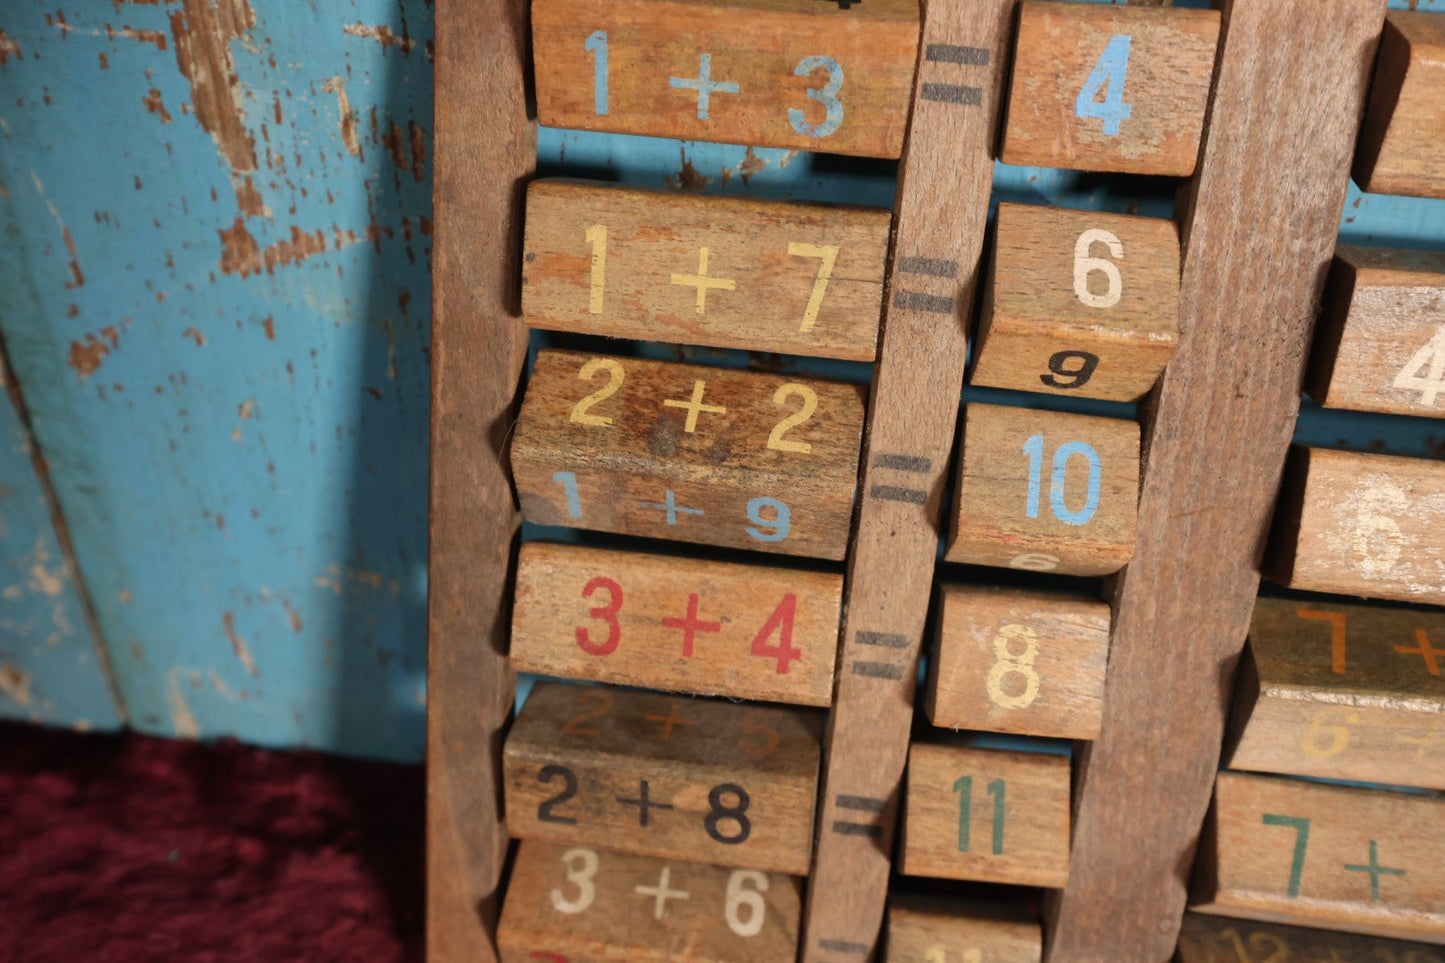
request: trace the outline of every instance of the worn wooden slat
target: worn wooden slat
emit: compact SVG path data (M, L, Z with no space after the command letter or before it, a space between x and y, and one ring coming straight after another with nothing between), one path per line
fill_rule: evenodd
M1445 110L1439 88L1445 77L1445 13L1418 11L1412 3L1411 9L1390 11L1383 36L1354 173L1363 191L1445 198Z
M1233 673L1257 589L1259 557L1297 408L1307 340L1338 229L1356 127L1347 119L1359 116L1384 11L1382 0L1340 0L1316 6L1309 17L1268 0L1235 0L1224 8L1223 41L1198 172L1184 211L1181 344L1145 412L1145 464L1135 556L1118 580L1102 733L1079 757L1071 880L1059 898L1048 903L1049 959L1072 962L1166 959L1173 948L1184 904L1186 880L1217 764Z
M886 963L1039 963L1042 951L1042 938L1039 924L1024 907L1012 904L965 903L942 898L905 895L890 898Z
M1266 922L1241 920L1198 913L1186 913L1174 963L1262 963L1271 960L1281 963L1337 963L1356 960L1374 963L1445 963L1445 949L1421 944Z

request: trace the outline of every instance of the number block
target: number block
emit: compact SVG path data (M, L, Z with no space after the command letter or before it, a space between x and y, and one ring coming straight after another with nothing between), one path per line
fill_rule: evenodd
M933 670L925 695L925 709L935 726L1075 739L1094 739L1100 729L1111 617L1109 605L1095 599L1040 591L973 586L949 586L942 589L942 612L934 647Z
M545 180L528 187L522 302L524 320L533 327L635 339L870 361L875 355L891 214L886 210L685 194Z
M555 683L537 683L521 711L505 744L503 765L508 829L514 837L541 838L582 845L604 845L618 850L801 875L808 872L823 720L818 712L743 705Z
M512 622L511 664L520 671L682 692L821 706L830 704L839 629L842 575L532 542L521 547Z
M850 524L864 416L863 388L839 383L671 363L543 350L538 354L511 445L511 463L523 514L534 522L832 559L844 558Z
M1134 548L1139 478L1139 428L1136 422L1064 413L971 403L965 407L962 450L947 557L951 561L1083 575L1104 575L1116 571L1129 561Z
M1177 8L1117 7L1025 0L1021 6L1001 159L1009 164L1179 176L1191 176L1196 164L1220 28L1218 11Z
M1178 346L1179 238L1174 223L1158 219L999 203L993 262L981 316L971 383L990 387L1118 400L1136 400L1152 387Z
M1445 462L1314 448L1291 449L1264 573L1278 583L1302 589L1445 605L1445 485Z
M1387 15L1377 57L1373 82L1352 175L1362 190L1379 193L1445 198L1445 104L1440 95L1445 86L1445 14L1391 10Z
M1345 961L1370 961L1374 963L1445 963L1445 950L1423 944L1264 922L1245 923L1227 918L1194 913L1185 913L1174 963L1341 963Z
M540 0L532 5L532 35L539 121L549 126L894 158L901 154L917 55L920 16L917 0L870 0L867 4L790 0L641 0L621 6L586 0Z
M1445 612L1261 598L1256 604L1249 639L1249 647L1235 707L1237 734L1226 760L1232 768L1379 783L1445 789L1445 631Z
M1200 862L1196 872L1195 909L1225 915L1319 926L1390 938L1445 942L1445 832L1445 797L1359 788L1226 771L1217 777L1214 802L1200 849Z
M900 869L905 874L1059 888L1067 881L1070 833L1070 766L1068 758L1046 754L915 743L910 748Z
M1445 253L1340 246L1336 251L1306 378L1306 390L1323 407L1445 417Z
M1040 963L1042 951L1041 925L1022 907L1014 904L965 902L910 894L891 898L888 911L886 963Z
M801 912L801 884L796 877L586 848L537 840L524 840L518 848L497 933L502 963L586 963L616 960L685 961L692 963L792 959L797 943Z

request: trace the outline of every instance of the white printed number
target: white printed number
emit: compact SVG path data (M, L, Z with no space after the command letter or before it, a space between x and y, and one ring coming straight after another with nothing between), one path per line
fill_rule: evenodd
M1111 257L1117 260L1125 257L1124 247L1119 238L1110 231L1094 228L1083 231L1076 240L1074 251L1073 285L1076 297L1085 305L1096 308L1108 308L1118 303L1122 296L1122 279L1118 265L1106 258L1091 256L1091 248L1096 242L1105 244ZM1101 294L1092 293L1089 283L1090 275L1097 272L1103 274L1106 282L1106 290Z
M1395 377L1392 386L1399 389L1416 390L1421 393L1420 404L1433 407L1440 392L1445 390L1445 327L1442 327L1431 340L1417 351Z
M598 856L595 851L584 848L572 848L563 853L562 859L567 866L566 880L577 887L578 895L576 899L568 899L560 888L553 888L550 893L553 905L560 912L566 914L578 914L590 907L595 900L596 890L593 880L598 870Z
M769 880L766 874L753 870L734 870L730 876L726 891L725 918L730 930L741 937L754 937L761 931L765 921L765 905L762 895L769 887ZM743 888L745 883L749 883L755 888L749 889ZM746 914L741 912L746 907Z

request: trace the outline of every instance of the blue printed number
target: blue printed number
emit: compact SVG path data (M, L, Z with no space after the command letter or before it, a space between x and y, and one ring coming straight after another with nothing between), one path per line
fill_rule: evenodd
M844 81L844 71L833 58L822 56L808 56L799 62L794 71L795 76L810 76L819 68L828 70L828 82L820 89L806 89L808 98L822 103L826 109L825 119L820 125L812 125L806 121L804 111L796 108L789 108L788 115L792 128L801 135L811 137L826 137L839 129L844 117L843 105L837 96Z
M756 540L764 542L778 542L786 539L790 532L790 510L787 504L777 499L768 497L756 497L749 500L747 507L747 516L755 524L746 528L747 533ZM771 509L771 518L764 517L763 509Z
M579 492L576 474L570 471L557 471L552 476L552 480L562 485L566 499L569 516L574 519L580 519L582 515Z
M1083 119L1097 118L1103 120L1103 133L1110 136L1119 134L1120 122L1131 117L1131 105L1123 101L1123 96L1131 44L1131 34L1114 34L1093 67L1076 99L1075 108L1076 116ZM1102 90L1103 100L1097 100Z
M606 31L598 30L590 34L585 41L584 49L594 54L594 113L603 116L608 115L608 43Z
M1059 446L1053 455L1050 494L1050 509L1056 519L1070 525L1081 526L1090 521L1096 512L1100 498L1102 469L1100 459L1094 448L1086 442L1072 441ZM1023 444L1022 449L1029 457L1029 472L1026 512L1028 518L1039 518L1041 481L1044 446L1042 434L1034 434ZM1070 459L1076 455L1082 455L1087 462L1089 473L1085 503L1079 511L1070 511L1064 500L1066 476Z

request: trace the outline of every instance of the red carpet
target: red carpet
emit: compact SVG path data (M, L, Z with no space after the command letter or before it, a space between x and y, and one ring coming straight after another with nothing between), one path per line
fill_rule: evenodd
M100 736L0 723L0 961L34 963L82 961L340 961L374 963L422 959L424 783L421 768L353 761L312 753L267 752L230 743L200 744L133 736Z

